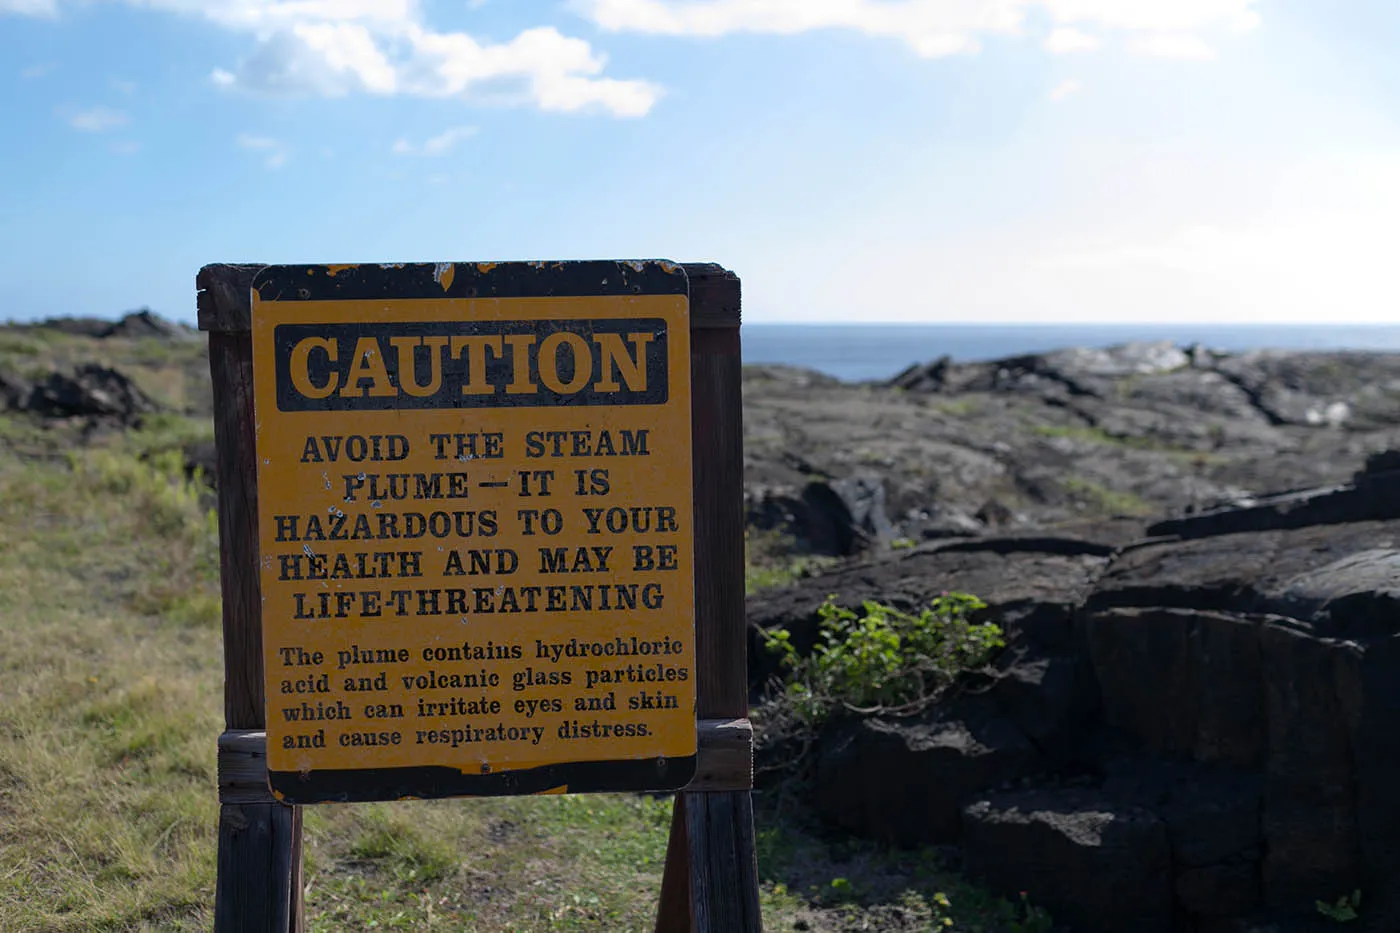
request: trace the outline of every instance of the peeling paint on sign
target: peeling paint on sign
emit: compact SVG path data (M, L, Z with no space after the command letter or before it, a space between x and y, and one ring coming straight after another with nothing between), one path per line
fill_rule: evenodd
M455 264L451 263L440 263L435 267L434 278L441 285L444 292L450 289L453 280L455 275Z

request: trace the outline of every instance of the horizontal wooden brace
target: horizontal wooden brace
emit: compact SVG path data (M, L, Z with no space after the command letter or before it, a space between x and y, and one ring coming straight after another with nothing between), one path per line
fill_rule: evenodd
M273 803L277 801L270 791L267 775L266 734L263 730L231 730L220 734L218 741L218 788L220 803L227 804Z
M697 765L695 777L683 790L687 792L749 791L753 783L753 735L751 723L746 719L697 721ZM229 730L220 735L218 742L218 787L221 804L277 803L269 790L267 777L266 732L259 730Z
M753 730L749 719L707 719L698 721L697 767L695 777L683 790L689 792L746 791L753 787Z

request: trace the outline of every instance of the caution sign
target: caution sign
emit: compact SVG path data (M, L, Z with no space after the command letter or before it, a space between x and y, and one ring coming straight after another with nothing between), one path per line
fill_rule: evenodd
M456 796L678 788L693 777L696 750L691 408L687 280L675 263L556 263L267 267L255 278L252 297L259 540L269 773L273 791L290 803Z

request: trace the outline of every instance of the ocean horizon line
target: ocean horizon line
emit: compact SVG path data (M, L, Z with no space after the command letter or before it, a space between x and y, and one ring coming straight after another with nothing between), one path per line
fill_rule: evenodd
M1369 324L1249 325L1176 323L1162 324L1058 324L1012 325L996 323L957 324L781 323L747 321L741 329L745 364L787 365L813 370L847 381L868 381L892 378L908 366L947 357L956 362L976 362L1075 348L1100 348L1134 342L1170 342L1182 348L1199 344L1209 350L1234 353L1259 350L1290 351L1365 351L1400 352L1400 325Z

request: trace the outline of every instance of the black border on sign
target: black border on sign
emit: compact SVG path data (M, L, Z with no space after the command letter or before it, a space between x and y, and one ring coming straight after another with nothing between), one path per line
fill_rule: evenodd
M269 785L289 805L342 802L390 801L407 798L426 799L465 797L522 796L557 791L569 793L628 792L655 792L679 790L690 783L696 773L697 756L565 763L520 770L505 770L488 774L468 774L453 768L439 766L311 771L304 776L295 772L269 772Z
M556 262L358 264L354 265L278 265L262 268L253 279L252 288L263 302L368 299L494 299L542 297L589 297L643 295L688 295L688 278L681 265L661 260L628 262L587 260ZM449 278L445 289L442 279Z
M689 279L682 265L664 260L630 261L583 261L551 262L351 264L285 264L262 267L250 286L260 302L353 300L486 299L652 295L689 296ZM268 771L268 785L288 805L466 797L523 796L558 791L569 793L679 791L695 777L698 755L598 761L566 762L539 767L473 775L444 765L367 769L328 769L304 773Z

